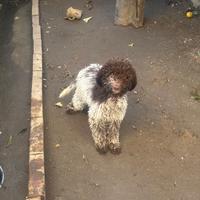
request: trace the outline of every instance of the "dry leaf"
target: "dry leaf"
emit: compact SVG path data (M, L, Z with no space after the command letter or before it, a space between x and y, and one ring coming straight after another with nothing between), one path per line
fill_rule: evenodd
M88 18L84 18L83 21L86 23L90 22L88 21L90 20L94 17L86 17Z
M6 147L10 147L8 146L12 145L13 136L10 135L10 136L7 143Z
M65 19L72 20L70 21L74 20L79 19L82 17L82 10L76 9L72 8L74 7L69 7L66 11L66 15Z

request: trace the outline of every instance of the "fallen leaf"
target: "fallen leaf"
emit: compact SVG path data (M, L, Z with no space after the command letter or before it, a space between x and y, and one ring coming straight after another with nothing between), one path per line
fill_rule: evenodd
M7 143L6 147L10 147L8 146L12 145L13 136L10 135Z
M91 20L93 17L92 16L90 17L85 18L82 20L86 23L88 23L90 19Z
M58 102L54 105L60 108L64 106L63 105L61 102Z

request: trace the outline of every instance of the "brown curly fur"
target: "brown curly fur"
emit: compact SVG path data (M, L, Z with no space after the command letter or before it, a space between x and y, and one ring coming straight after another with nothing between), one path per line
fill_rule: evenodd
M106 101L108 98L113 97L115 98L123 96L127 91L130 91L134 89L137 84L137 79L135 70L127 59L111 59L103 65L103 66L100 70L97 75L96 81L97 83L93 90L93 100L100 102ZM112 93L112 89L110 83L109 85L108 80L110 76L114 76L117 79L121 80L122 84L120 93L116 94Z

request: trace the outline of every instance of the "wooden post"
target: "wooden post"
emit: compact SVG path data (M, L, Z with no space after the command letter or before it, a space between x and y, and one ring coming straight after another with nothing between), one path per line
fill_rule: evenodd
M144 22L144 0L116 0L115 20L115 22L116 25L121 25L125 26L132 25L136 27L137 28L142 27Z

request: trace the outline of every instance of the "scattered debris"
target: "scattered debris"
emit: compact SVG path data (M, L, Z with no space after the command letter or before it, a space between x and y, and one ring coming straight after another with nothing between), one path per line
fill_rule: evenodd
M57 66L58 69L61 69L63 67L61 66Z
M0 136L2 133L2 131L0 131Z
M66 11L66 15L65 19L72 21L75 20L79 20L82 16L82 10L76 9L72 8L74 7L69 7Z
M183 44L184 43L185 44L192 41L192 39L190 38L184 38Z
M23 128L20 132L16 133L19 135L20 134L24 134L27 130L27 128Z
M6 147L10 147L8 146L12 145L13 136L10 135L7 143Z
M174 183L174 187L178 186L177 185L176 180Z
M197 8L200 6L200 1L198 0L191 0L191 2L192 2L194 7Z
M88 164L88 160L85 154L83 154L82 159L83 157L83 161L87 164Z
M60 102L58 102L54 105L60 108L64 107L62 106L64 105Z
M200 49L198 48L194 48L194 49L189 52L189 53L192 58L192 60L196 61L199 65L200 63Z
M184 157L182 155L181 160L184 160Z
M48 30L45 32L48 34L51 32Z
M18 20L21 18L17 16L13 19Z
M132 92L137 95L139 93L135 90Z
M90 19L91 20L93 17L92 16L90 17L85 18L82 20L86 23L88 23Z
M60 144L56 144L55 147L58 148L60 147Z
M0 188L2 188L4 181L5 177L4 172L2 167L0 165Z
M136 103L140 103L140 99L138 98L136 101Z
M133 130L134 129L138 129L137 128L135 125L132 125Z
M93 1L91 0L86 0L85 7L89 9L87 10L91 10L93 7Z
M196 16L200 15L200 10L194 10L193 13L194 16Z
M191 93L191 98L197 101L200 101L200 95L197 89L194 89Z
M134 43L131 43L127 46L132 47L134 46Z

